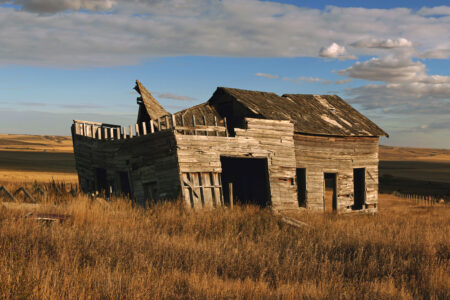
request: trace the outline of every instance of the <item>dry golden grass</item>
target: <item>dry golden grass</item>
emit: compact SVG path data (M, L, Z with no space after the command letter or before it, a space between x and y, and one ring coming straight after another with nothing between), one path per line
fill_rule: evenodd
M42 151L49 152L73 152L72 138L67 136L32 135L9 134L0 134L0 151L27 151L38 152Z
M317 299L448 299L450 295L450 280L449 209L445 207L433 208L415 207L410 203L392 196L381 198L379 215L363 215L341 216L304 213L296 217L314 227L296 228L283 223L269 211L251 207L237 207L233 210L223 209L196 211L186 210L177 204L166 204L144 209L136 207L126 200L117 200L106 204L82 196L59 206L45 205L35 210L42 212L64 213L72 215L71 219L61 224L42 224L24 216L29 210L0 208L0 299L20 298L53 299L89 298L98 299L186 299L254 298Z
M450 150L448 149L417 148L409 147L383 146L379 146L379 157L381 161L410 161L443 162L450 163Z
M37 181L38 182L45 183L55 180L53 181L72 183L78 183L78 175L75 173L65 173L61 172L59 173L55 172L35 171L28 171L8 170L4 170L0 169L0 183L12 183L16 185L22 183L27 184L31 182Z

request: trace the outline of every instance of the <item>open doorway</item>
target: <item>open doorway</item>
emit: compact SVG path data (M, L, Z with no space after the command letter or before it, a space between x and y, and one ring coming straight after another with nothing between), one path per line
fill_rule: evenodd
M96 168L96 191L100 192L101 193L105 193L105 195L109 196L109 191L108 187L107 174L106 169L102 168Z
M128 172L119 172L120 182L121 190L121 194L126 197L131 197L131 190L130 183L129 179Z
M270 192L268 174L267 159L242 158L226 157L221 157L223 194L225 204L230 204L230 192L229 188L231 182L234 203L241 204L251 204L263 207L270 205Z
M337 209L337 174L335 173L324 173L324 210L325 212L329 212L336 211Z
M365 192L365 168L356 168L353 170L354 188L354 202L353 209L356 210L360 210L362 209L365 202L366 193Z

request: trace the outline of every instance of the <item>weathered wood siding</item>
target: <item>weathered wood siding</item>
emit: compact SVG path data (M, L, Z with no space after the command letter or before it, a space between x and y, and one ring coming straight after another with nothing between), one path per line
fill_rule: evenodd
M175 140L173 131L163 131L143 136L136 136L131 139L111 140L100 140L78 135L73 135L74 145L74 150L80 186L86 192L93 192L99 187L95 169L101 168L106 170L108 186L112 187L114 193L121 193L120 172L127 172L133 196L139 203L153 199L145 199L151 194L145 189L153 189L152 197L159 199L174 199L178 198L180 191L179 175L177 161Z
M366 192L366 203L371 210L376 210L376 206L378 198L378 137L325 137L294 134L296 161L297 168L306 168L306 194L307 208L319 210L324 210L324 173L337 173L337 210L343 212L350 211L354 201L353 168L365 168Z
M222 171L220 156L251 158L267 158L271 201L273 209L297 209L297 191L295 183L295 175L296 167L293 134L293 124L288 121L278 121L246 118L246 125L245 129L235 128L235 137L185 135L176 134L178 160L181 179L186 178L187 174L207 172L220 175ZM204 197L204 204L197 200L193 202L188 194L191 189L185 188L183 193L187 204L194 207L213 206L222 203L215 202L209 197Z

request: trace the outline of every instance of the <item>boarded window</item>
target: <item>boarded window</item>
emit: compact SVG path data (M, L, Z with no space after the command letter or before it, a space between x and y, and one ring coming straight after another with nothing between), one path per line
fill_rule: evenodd
M183 193L186 201L190 206L195 208L204 207L215 207L223 205L222 192L222 183L218 172L189 172L182 174L183 182Z

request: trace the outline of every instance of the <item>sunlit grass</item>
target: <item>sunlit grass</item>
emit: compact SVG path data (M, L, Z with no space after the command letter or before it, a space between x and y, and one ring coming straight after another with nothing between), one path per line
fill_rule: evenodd
M30 209L0 209L0 298L29 298L50 299L73 298L192 298L199 299L222 298L349 298L368 299L399 298L421 298L448 299L450 295L449 259L450 255L449 236L450 230L449 209L445 207L433 208L415 207L395 197L382 197L379 215L340 216L304 213L295 216L313 227L296 228L282 222L268 210L251 207L236 207L232 210L224 209L193 211L175 203L166 203L146 209L135 207L129 200L119 199L106 203L81 196L54 207L52 200L35 211L70 214L71 218L61 224L43 224L24 216Z

